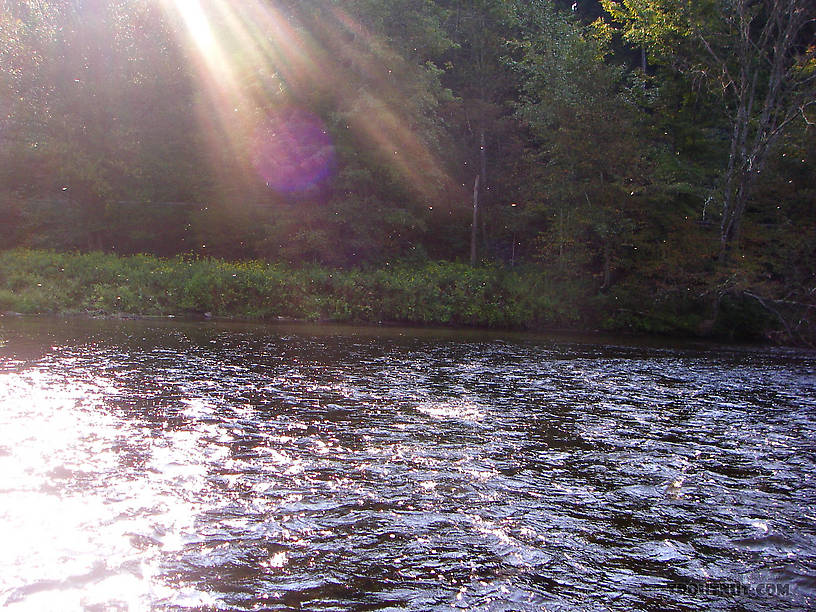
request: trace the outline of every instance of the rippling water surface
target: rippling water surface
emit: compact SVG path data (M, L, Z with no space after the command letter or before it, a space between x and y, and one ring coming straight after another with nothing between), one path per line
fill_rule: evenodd
M496 335L349 328L21 319L0 318L0 605L12 610L270 609L277 610L477 609L482 610L805 610L816 604L816 355L805 352L703 347L667 348Z

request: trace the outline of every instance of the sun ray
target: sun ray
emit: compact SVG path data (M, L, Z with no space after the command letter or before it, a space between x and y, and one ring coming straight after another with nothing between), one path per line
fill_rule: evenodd
M446 178L438 159L412 128L412 119L419 111L395 74L408 68L398 55L348 13L335 5L321 14L299 15L297 9L284 13L277 4L254 0L238 3L221 0L162 0L168 13L183 27L186 47L190 52L203 97L198 109L215 160L230 160L229 168L223 171L235 180L235 165L247 172L257 171L258 141L265 134L274 137L277 132L268 128L287 116L303 118L302 114L291 115L292 106L301 106L301 113L313 113L316 101L329 101L336 116L345 116L356 140L376 150L381 159L387 159L409 188L424 199L432 197L435 185ZM260 148L280 156L288 153L274 145ZM292 159L280 163L302 167L307 161ZM303 147L291 147L292 154ZM287 137L298 138L293 131Z

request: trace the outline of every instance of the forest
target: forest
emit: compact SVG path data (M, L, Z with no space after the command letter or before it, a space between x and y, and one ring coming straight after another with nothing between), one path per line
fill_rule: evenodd
M748 339L814 345L816 332L816 8L810 0L229 0L0 0L0 310L30 312L68 311L207 314L539 328L564 327Z

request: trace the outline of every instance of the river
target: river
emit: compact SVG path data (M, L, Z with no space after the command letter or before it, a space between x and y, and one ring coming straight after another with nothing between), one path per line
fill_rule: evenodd
M804 610L816 607L816 353L804 351L695 344L669 346L623 339L555 337L433 330L199 322L5 318L0 318L0 606L12 610L451 610Z

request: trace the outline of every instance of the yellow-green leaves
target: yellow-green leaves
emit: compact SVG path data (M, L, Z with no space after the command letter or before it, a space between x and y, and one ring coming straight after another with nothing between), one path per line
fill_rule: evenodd
M625 41L635 46L647 48L651 53L671 55L672 51L681 40L689 36L693 29L687 3L682 0L601 0L602 6L608 14L612 23L616 25Z

